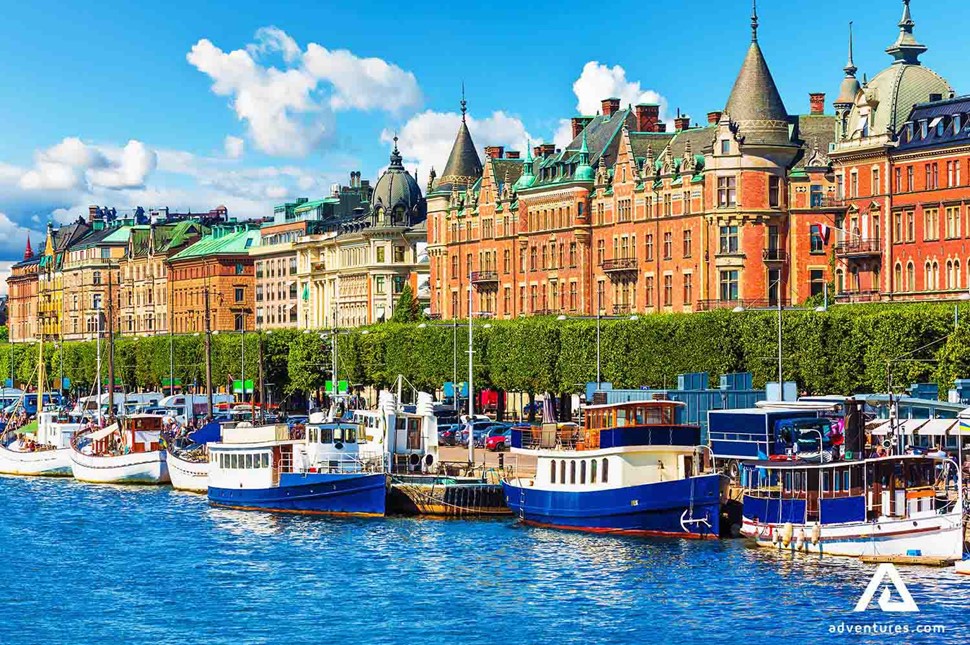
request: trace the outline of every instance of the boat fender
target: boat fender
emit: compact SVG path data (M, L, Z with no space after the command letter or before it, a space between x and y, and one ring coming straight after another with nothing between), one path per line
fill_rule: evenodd
M811 540L813 545L818 545L820 541L821 535L821 528L820 523L816 522L813 526Z
M793 526L791 522L789 522L784 524L782 532L781 541L782 545L787 548L791 544L793 535Z
M806 536L804 528L801 528L797 536L795 544L797 550L802 550L805 545Z

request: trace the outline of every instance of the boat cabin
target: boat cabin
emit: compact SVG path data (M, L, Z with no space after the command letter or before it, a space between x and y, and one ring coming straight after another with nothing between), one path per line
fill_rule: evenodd
M924 456L907 455L862 461L819 463L799 461L760 461L743 463L744 517L760 523L827 524L882 521L891 518L916 519L935 515L954 503L945 494L945 482L940 479L948 462Z

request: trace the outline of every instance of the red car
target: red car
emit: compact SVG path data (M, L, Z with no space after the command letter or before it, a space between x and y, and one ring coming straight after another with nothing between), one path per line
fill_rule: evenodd
M503 451L507 449L511 446L511 428L492 428L485 439L485 448L489 451Z

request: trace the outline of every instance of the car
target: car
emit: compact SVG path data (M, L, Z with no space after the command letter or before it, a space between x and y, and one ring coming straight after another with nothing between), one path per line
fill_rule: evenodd
M444 424L438 426L438 437L439 445L453 446L456 445L456 439L460 433L460 426L457 424Z
M512 431L511 427L496 427L489 431L489 434L485 440L485 449L489 451L496 451L498 452L506 450L511 446L511 437Z

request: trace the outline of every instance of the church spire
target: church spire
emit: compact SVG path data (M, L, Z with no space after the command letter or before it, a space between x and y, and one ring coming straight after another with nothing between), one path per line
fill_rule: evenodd
M920 65L918 57L927 50L926 46L918 42L913 33L915 24L910 11L910 0L903 0L903 14L899 23L900 33L895 43L885 51L896 59L894 64L905 64Z

